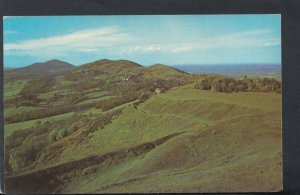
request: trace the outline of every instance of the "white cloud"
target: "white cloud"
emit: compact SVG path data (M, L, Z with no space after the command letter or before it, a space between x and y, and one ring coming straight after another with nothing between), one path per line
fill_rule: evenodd
M180 47L176 47L170 50L175 53L182 52L186 52L191 50L194 49L193 47L189 46L184 46Z
M152 46L145 47L144 50L147 51L159 51L162 49L160 47L151 45Z
M267 46L264 44L270 40L264 36L267 35L273 31L270 29L259 29L257 30L247 31L235 33L233 33L214 38L210 40L204 41L205 45L201 47L208 48L241 48L258 47L262 47ZM276 40L276 42L280 42L280 40Z
M146 45L132 45L127 48L123 49L122 53L151 52L166 52L179 53L186 52L197 49L200 50L213 49L226 48L230 49L235 48L241 48L239 49L248 48L271 47L271 46L280 45L280 39L275 39L271 37L269 39L269 34L272 33L272 29L259 29L257 30L247 31L234 33L213 37L199 37L198 41L190 42L186 41L186 43L181 43L185 41L181 41L180 43L175 43L176 39L171 43Z
M246 31L234 33L230 34L230 36L249 36L258 35L267 34L273 32L273 30L271 29L255 29L257 30Z
M281 45L281 43L279 39L270 39L272 40L267 40L264 44L264 46L268 47L266 46L272 46Z
M121 53L121 54L148 53L160 52L175 53L179 53L188 52L194 50L202 50L223 48L228 49L236 48L240 49L247 48L272 47L273 46L280 45L280 39L272 37L272 30L268 29L262 29L233 33L212 37L201 37L197 40L192 42L190 39L185 40L185 36L179 43L178 40L170 40L164 43L157 43L156 38L152 41L150 37L145 36L141 37L134 37L127 33L122 32L118 27L108 27L104 28L89 29L62 35L36 39L22 41L14 43L8 43L4 44L4 55L25 55L41 57L57 57L71 55L75 52L84 53L90 53L107 52L116 54ZM150 43L142 43L145 39Z
M145 53L162 52L170 52L175 53L182 52L186 52L196 48L197 47L190 45L192 44L176 44L170 43L172 44L166 44L144 45L137 45L139 46L134 45L127 47L124 48L120 51L123 53L136 53L141 52Z
M158 52L164 50L164 48L159 47L161 46L153 45L132 45L125 47L121 48L120 52L123 53L128 53L145 52Z
M8 31L4 31L4 35L9 35L18 33L16 31L12 31L6 30Z
M22 41L14 43L8 43L4 44L4 51L5 55L19 55L42 56L55 56L64 55L70 52L96 52L100 50L105 47L113 46L134 39L128 34L122 33L119 28L115 27L108 27L104 28L88 29L86 30L78 31L68 34L43 38Z

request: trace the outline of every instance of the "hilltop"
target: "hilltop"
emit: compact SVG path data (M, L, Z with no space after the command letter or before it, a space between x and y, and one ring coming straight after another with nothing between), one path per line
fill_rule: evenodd
M124 70L125 69L133 69L138 67L142 67L142 65L136 63L128 60L113 60L104 59L96 61L93 62L81 65L75 69L75 71L84 70L94 70L92 71L98 70L102 71L106 73L117 73Z
M31 65L20 68L17 68L5 70L5 75L7 79L11 79L13 77L17 77L28 78L34 76L46 75L63 73L69 71L75 67L75 66L69 63L62 61L54 59L55 60L46 61L48 62L35 63Z

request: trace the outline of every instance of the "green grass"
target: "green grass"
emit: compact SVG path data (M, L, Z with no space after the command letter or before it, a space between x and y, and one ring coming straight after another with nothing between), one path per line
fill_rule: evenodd
M12 116L12 115L27 111L32 111L36 109L37 109L37 107L27 106L21 106L17 108L14 107L8 108L4 110L4 115L5 117Z
M93 108L91 109L89 109L83 112L82 113L82 114L86 114L87 115L91 114L95 115L103 113L101 109Z
M186 86L179 89L180 90L174 89L167 93L161 95L164 96L168 96L168 98L172 98L176 100L196 100L206 102L215 102L223 104L228 104L240 106L250 108L265 109L263 110L277 111L281 110L281 94L268 93L256 92L231 93L216 92L201 90L193 89L193 85L188 85ZM279 105L275 105L274 102L280 103Z
M89 98L96 98L105 96L107 93L107 92L100 90L98 91L91 92L85 95Z
M49 121L53 120L53 121L66 119L74 114L73 112L68 112L70 113L66 113L54 116L44 118L40 119L31 120L22 122L7 124L4 125L4 137L6 137L13 133L14 131L23 130L29 128L31 128L35 126L35 122L37 121L41 121L43 123L47 121Z
M89 175L84 174L85 169L79 170L80 174L70 180L64 188L64 192L116 193L125 192L180 192L251 191L273 191L280 190L282 175L280 163L281 147L281 94L245 92L241 93L221 93L194 89L192 84L172 89L164 93L155 95L143 103L134 107L133 102L121 105L107 112L117 109L122 109L121 114L113 119L111 123L91 133L80 143L74 141L85 128L81 129L57 143L61 150L57 156L52 157L51 161L39 162L41 167L52 165L52 163L62 163L82 159L91 155L101 155L116 151L122 151L126 153L123 159L107 158L103 164L95 165L101 167L96 172ZM182 133L145 153L132 158L125 150L147 142L152 142L165 136L179 132ZM17 130L33 126L36 120L19 123L5 125L5 137ZM105 92L94 91L86 95L91 98L83 103L98 100ZM59 120L69 117L72 113L63 114L38 120L43 122L49 120ZM104 113L99 109L93 108L80 113L89 115L91 113L95 115Z
M68 160L78 159L76 154L80 154L87 155L97 153L103 153L120 149L121 148L133 146L145 142L147 142L172 133L184 131L195 131L203 129L209 126L214 125L214 121L223 119L227 117L238 116L242 114L246 115L252 112L278 111L281 109L280 102L280 96L277 94L251 93L246 93L226 94L222 93L198 90L189 86L181 88L175 89L165 93L154 96L136 109L129 105L123 110L122 115L117 118L113 123L94 133L89 143L89 149L75 148L71 148L65 151L67 161ZM274 106L274 101L278 102Z
M219 189L225 191L236 189L236 191L253 191L276 190L280 189L281 173L276 160L281 150L280 132L281 95L277 94L255 93L237 93L227 94L193 89L190 85L172 90L162 94L155 95L136 109L129 105L124 109L121 115L105 128L94 133L88 143L88 147L78 147L65 150L62 155L66 161L82 158L86 155L99 154L131 147L142 143L151 141L172 133L186 131L186 133L174 138L149 152L143 157L126 161L109 167L100 173L86 178L82 177L68 187L71 192L179 192L187 191L196 192L212 192ZM102 189L101 186L106 186L119 183L121 184ZM249 174L257 174L250 177Z
M4 86L4 99L8 99L16 97L18 94L23 88L28 81L29 80L19 80L15 81L11 86L11 83L9 82L5 83Z
M64 89L65 90L59 89L55 89L57 90L52 90L48 92L40 94L38 97L40 98L44 98L45 99L50 98L55 96L55 94L63 94L61 95L65 94L69 94L70 92L70 90Z
M109 99L113 97L116 97L114 96L108 96L104 95L104 96L97 97L95 98L91 98L83 101L78 104L80 105L81 104L92 103L92 102L96 103L102 100Z

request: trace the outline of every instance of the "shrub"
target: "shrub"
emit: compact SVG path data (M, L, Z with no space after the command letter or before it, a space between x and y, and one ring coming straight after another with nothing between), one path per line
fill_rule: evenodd
M49 134L48 136L50 143L52 143L58 140L56 138L57 136L57 131L56 130L52 130Z
M63 128L59 130L56 136L56 140L59 140L63 138L67 135L67 130L64 128Z

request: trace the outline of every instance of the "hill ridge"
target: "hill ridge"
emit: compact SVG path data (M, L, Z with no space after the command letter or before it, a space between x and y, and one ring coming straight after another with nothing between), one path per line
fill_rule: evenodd
M11 78L12 79L18 77L25 78L33 76L41 76L45 75L54 74L64 73L74 68L75 66L67 62L55 59L49 61L34 63L32 64L24 67L6 70L5 71L5 75L7 79Z

